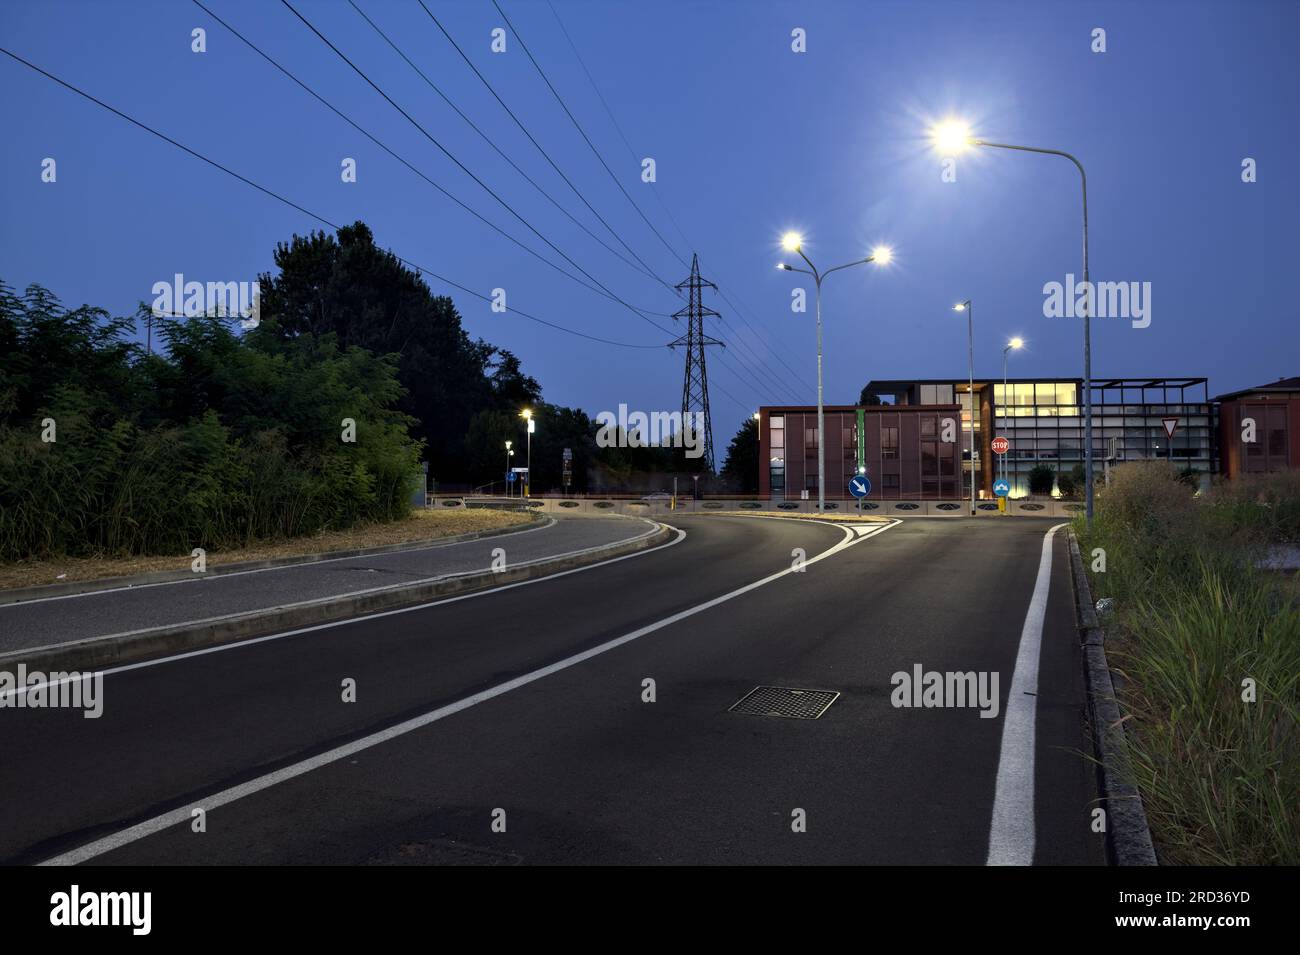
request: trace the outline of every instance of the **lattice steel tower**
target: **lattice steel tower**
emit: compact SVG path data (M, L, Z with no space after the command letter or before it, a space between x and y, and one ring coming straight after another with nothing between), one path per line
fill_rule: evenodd
M725 346L723 342L705 335L703 319L707 316L719 317L719 313L704 306L702 302L702 290L705 286L716 290L717 285L700 277L698 265L698 255L694 254L689 278L676 285L677 289L689 289L689 305L673 314L674 319L687 318L687 334L670 343L670 349L683 344L687 349L682 399L682 412L683 428L692 420L689 415L694 412L703 412L704 459L710 472L715 472L715 463L705 357L705 347L711 345Z

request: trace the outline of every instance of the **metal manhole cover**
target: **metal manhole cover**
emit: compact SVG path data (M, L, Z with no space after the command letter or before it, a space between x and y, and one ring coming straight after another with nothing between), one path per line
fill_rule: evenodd
M731 707L728 711L748 715L772 716L797 719L818 719L838 697L840 692L771 686L757 686Z

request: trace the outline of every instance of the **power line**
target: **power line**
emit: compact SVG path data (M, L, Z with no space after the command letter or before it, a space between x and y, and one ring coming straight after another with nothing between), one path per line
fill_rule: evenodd
M474 64L438 19L429 9L422 0L417 0L424 11L482 83L533 145L574 193L610 233L633 257L650 271L664 287L675 291L674 286L653 271L612 226L600 214L581 191L575 185L505 102Z
M437 86L353 0L348 0L349 4L367 23L428 86L503 159L540 194L583 231L619 259L642 274L657 280L656 276L642 265L629 259L599 236L561 204L500 148L493 139L489 136ZM666 317L672 317L667 313L653 313Z
M552 3L547 0L552 13L577 61L633 161L636 162L637 155L617 118L582 57L580 52ZM685 244L692 248L696 247L686 236L666 203L655 187L651 192ZM719 288L718 292L732 308L738 318L761 342L764 338L747 319L741 307L727 295L725 289ZM800 376L784 359L780 353L768 347L775 358L798 380ZM771 373L772 369L767 364L753 349L749 350L755 361ZM748 347L748 343L738 336L735 343ZM774 379L780 380L780 376L774 375Z
M493 5L517 40L533 65L591 150L619 189L638 213L642 219L669 252L681 262L683 266L689 268L686 262L666 240L627 191L618 178L613 172L567 106L562 98L529 50L522 36L510 21L496 0L492 0Z
M249 39L198 0L191 1L260 56L364 136L454 203L533 257L591 291L613 300L613 296L589 284L528 246L457 197L336 107ZM670 314L646 311L649 313L671 318Z
M0 47L0 51L14 60L158 138L268 196L329 227L337 232L341 227L328 219L208 157L47 71L5 48ZM540 318L519 309L511 308L510 312L565 333L601 343L620 347L659 350L665 346L659 344L647 345L621 342L590 335ZM397 259L421 274L427 274L448 285L484 301L492 302L491 297L464 286L429 269L395 254Z
M280 1L323 42L446 156L509 212L554 251L585 276L607 293L608 297L623 305L644 321L666 334L672 333L651 319L611 291L560 249L449 151L417 121L399 105L330 41L287 0Z

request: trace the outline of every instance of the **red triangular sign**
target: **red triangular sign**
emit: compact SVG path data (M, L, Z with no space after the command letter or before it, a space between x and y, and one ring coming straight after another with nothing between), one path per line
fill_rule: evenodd
M1167 417L1162 419L1163 425L1168 437L1172 439L1177 428L1179 418L1173 417Z

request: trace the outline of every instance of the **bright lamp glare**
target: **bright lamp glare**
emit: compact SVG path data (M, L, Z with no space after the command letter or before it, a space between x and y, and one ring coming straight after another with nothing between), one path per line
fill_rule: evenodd
M887 265L892 259L892 250L890 247L881 245L874 248L871 252L871 259L876 263L880 265Z
M786 232L782 238L782 245L785 250L790 251L799 251L802 242L800 234L796 232Z
M963 151L972 145L972 138L968 124L956 119L942 121L931 129L931 139L937 149L946 155L953 155Z
M966 307L965 303L960 303L953 306L953 311L964 311Z
M1024 343L1023 339L1016 337L1011 339L1009 343L1010 348L1015 349L1019 349L1023 347Z

